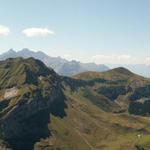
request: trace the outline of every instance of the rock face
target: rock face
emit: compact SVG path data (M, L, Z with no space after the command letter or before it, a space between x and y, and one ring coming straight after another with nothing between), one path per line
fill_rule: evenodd
M6 89L4 96L5 99L10 99L16 97L18 95L19 89L18 89L14 87L12 88Z

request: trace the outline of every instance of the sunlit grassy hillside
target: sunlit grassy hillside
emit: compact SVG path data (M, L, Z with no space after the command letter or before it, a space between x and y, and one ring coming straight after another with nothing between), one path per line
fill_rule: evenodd
M92 72L81 73L70 78L57 75L51 68L47 68L41 61L31 58L27 59L19 58L14 59L9 59L0 62L0 149L11 150L149 150L150 148L150 89L150 79L144 78L135 74L124 68L118 68L108 71L102 73Z

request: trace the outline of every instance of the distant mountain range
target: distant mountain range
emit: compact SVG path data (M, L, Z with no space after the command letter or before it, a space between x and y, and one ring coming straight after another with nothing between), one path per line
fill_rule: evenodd
M40 51L36 52L29 50L27 48L17 52L12 49L11 49L5 53L4 52L1 56L0 54L0 60L4 60L8 58L12 58L21 57L26 58L33 57L42 61L48 66L53 68L58 74L66 76L71 76L78 73L89 71L103 72L104 71L109 70L109 69L106 65L100 64L98 65L94 63L82 63L78 61L72 60L74 61L69 61L60 57L53 57L49 56L44 53Z
M70 76L83 72L91 71L100 72L106 71L110 69L110 68L123 67L124 67L130 70L135 73L146 77L150 77L150 65L142 64L138 64L132 65L134 64L124 65L117 64L115 65L108 65L100 64L98 65L94 63L82 63L78 61L75 60L69 61L60 57L52 57L40 51L36 52L30 50L26 48L16 52L15 50L11 49L5 53L1 54L0 56L0 60L4 60L8 58L12 58L21 57L26 58L33 57L42 61L49 67L52 67L58 74L66 76Z

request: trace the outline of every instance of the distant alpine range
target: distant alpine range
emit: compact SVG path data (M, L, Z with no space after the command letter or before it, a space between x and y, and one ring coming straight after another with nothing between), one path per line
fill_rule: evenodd
M26 48L23 49L19 51L16 51L12 49L0 55L0 60L4 60L8 58L12 58L21 57L26 58L33 57L40 60L46 64L49 67L53 68L59 75L70 76L80 73L89 71L100 72L106 71L113 68L120 67L124 67L128 69L137 74L141 75L145 77L150 77L150 65L142 64L127 64L129 65L123 64L125 65L121 64L112 65L114 64L107 65L103 64L87 63L83 63L75 60L69 61L60 57L53 57L49 56L41 51L35 52Z
M4 52L1 56L0 54L0 60L4 60L8 58L12 58L21 57L26 58L33 57L42 61L49 67L53 68L58 74L66 76L71 76L82 72L91 71L101 72L109 70L109 69L106 65L102 64L96 65L98 64L92 63L82 63L78 61L75 60L69 61L60 57L53 57L49 56L44 53L40 51L36 52L30 50L26 48L20 51L16 52L15 50L11 49L5 53Z

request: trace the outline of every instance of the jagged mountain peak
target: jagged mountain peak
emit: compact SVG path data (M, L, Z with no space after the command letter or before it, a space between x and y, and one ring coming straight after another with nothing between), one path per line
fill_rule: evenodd
M7 57L9 54L10 58L12 54L12 56L16 54L16 51L13 49L11 49L1 55L2 57L3 55L5 59L9 57Z
M32 51L27 48L24 48L20 51L26 52L30 52Z
M13 49L11 49L7 52L10 53L14 53L17 52Z

